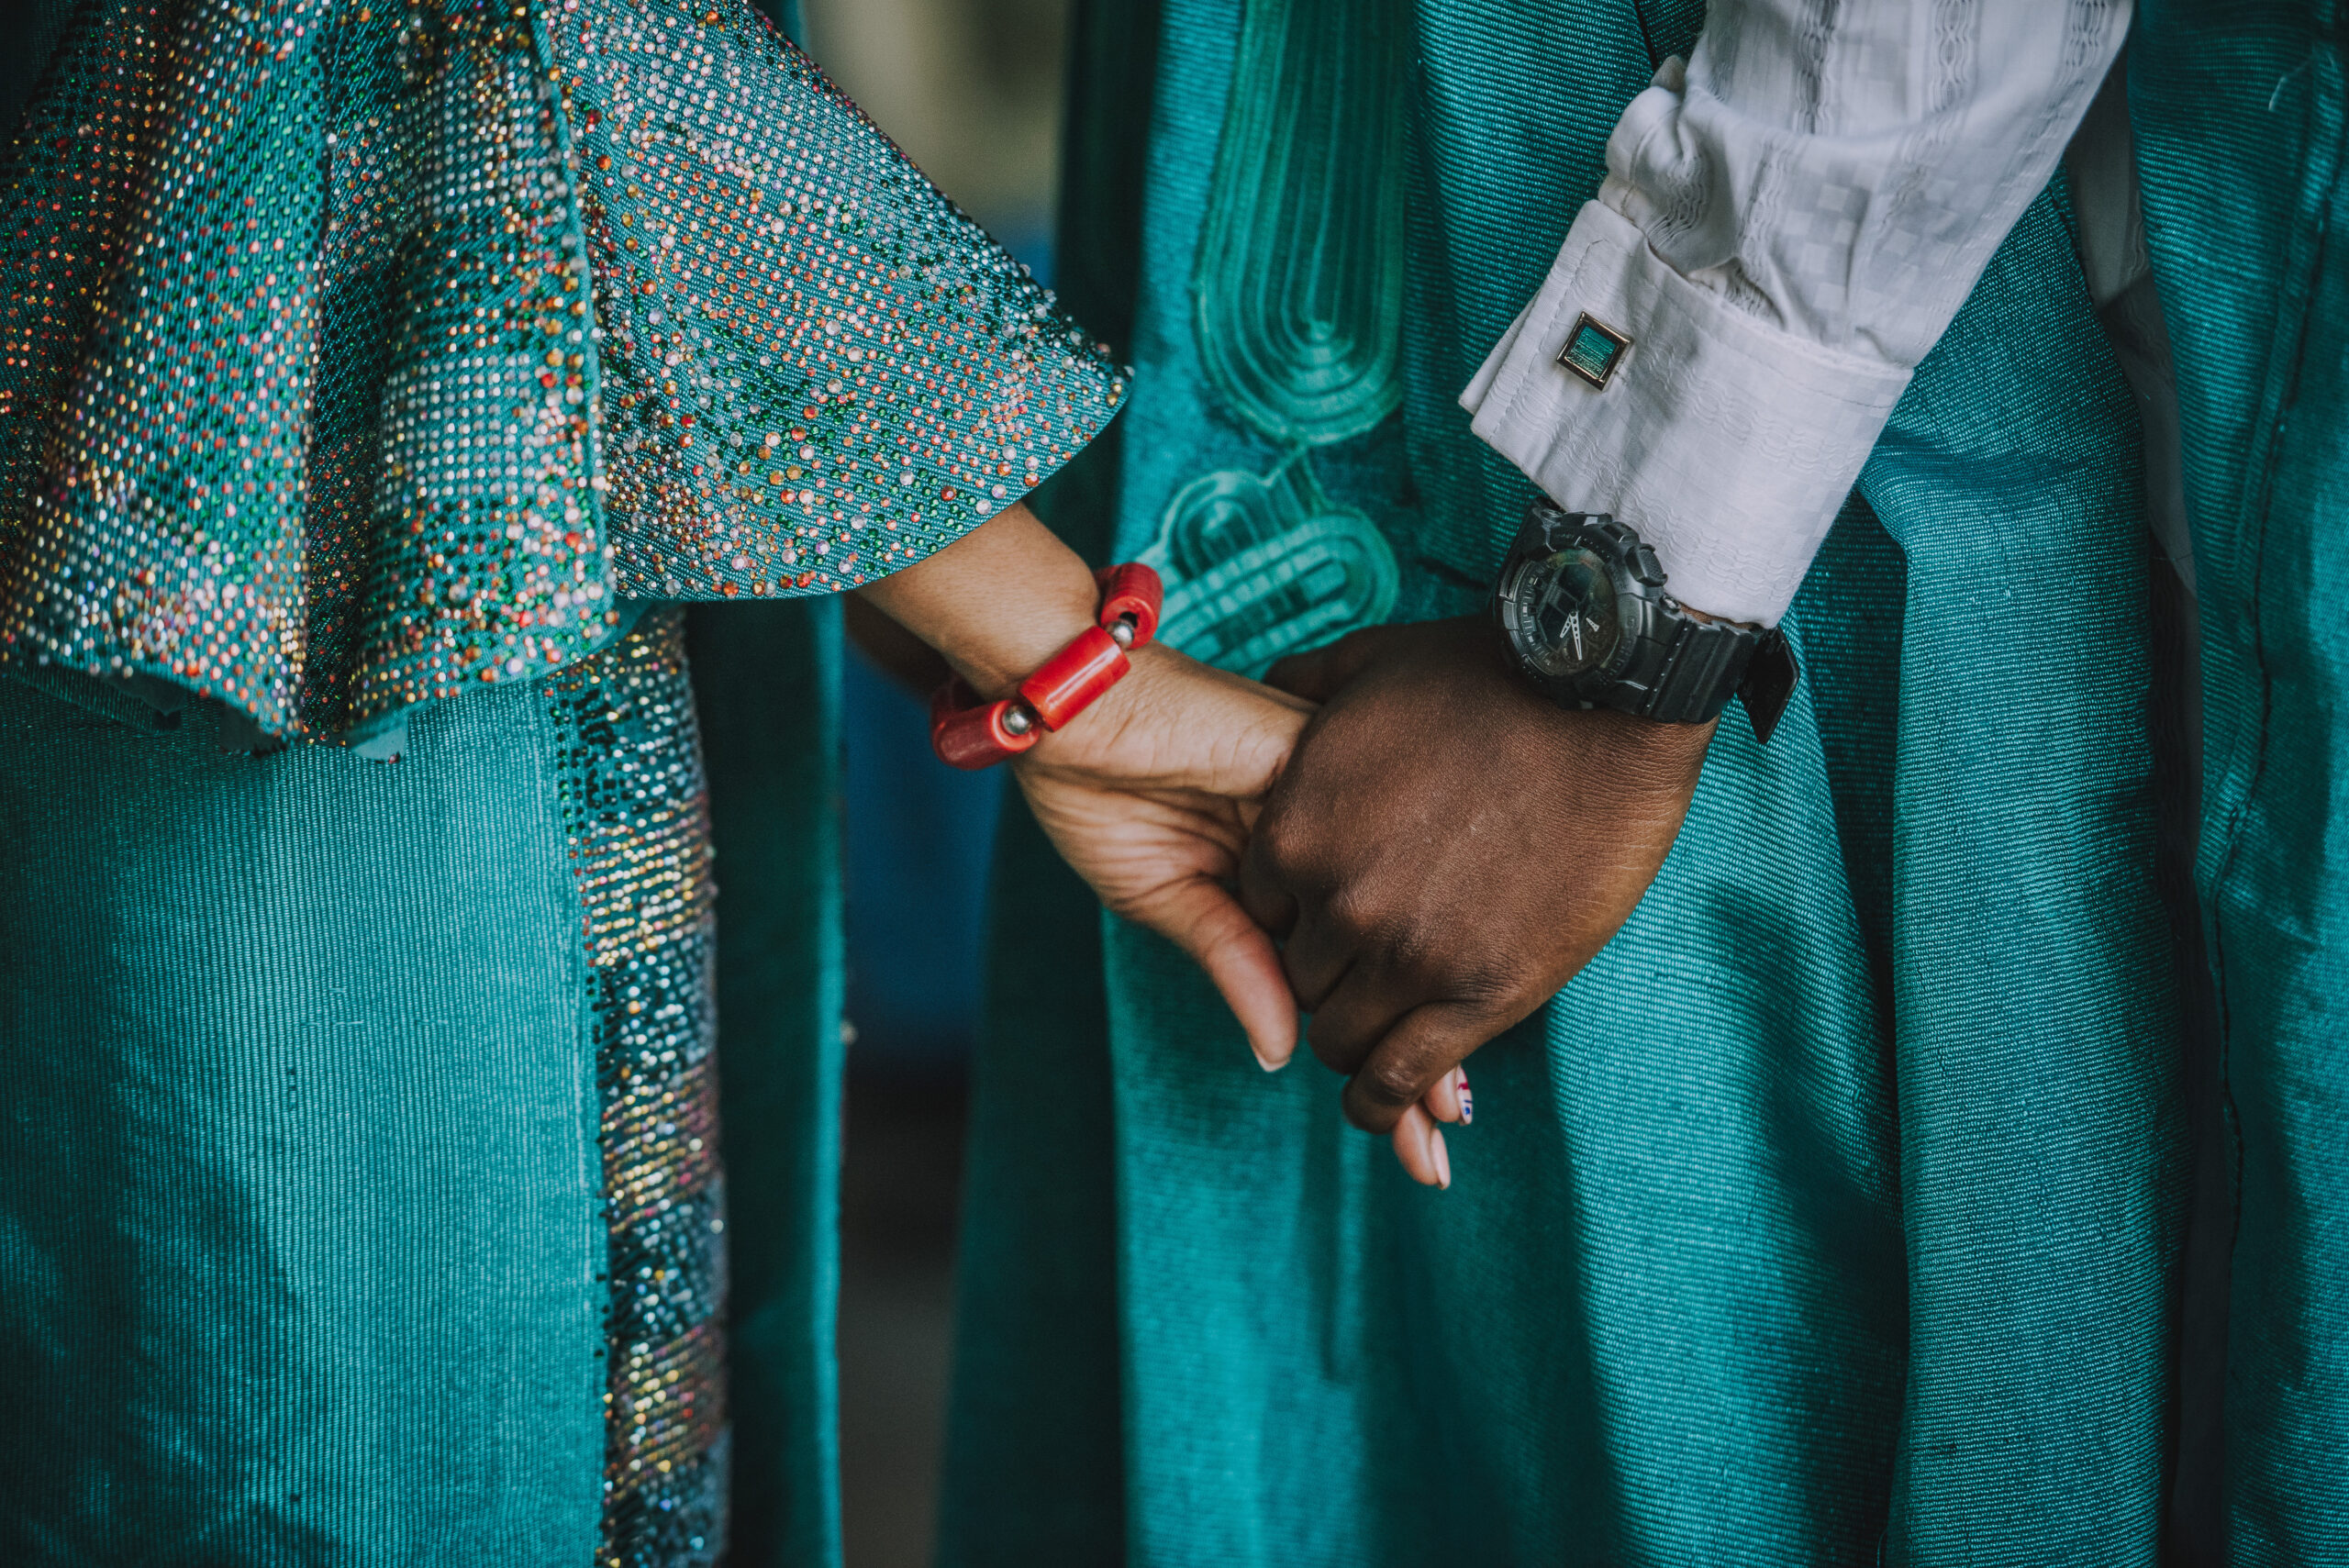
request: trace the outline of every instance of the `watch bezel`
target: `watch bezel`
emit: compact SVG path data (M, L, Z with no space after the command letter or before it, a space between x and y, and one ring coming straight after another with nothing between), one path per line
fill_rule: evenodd
M1653 626L1659 609L1660 589L1641 580L1631 565L1631 546L1587 516L1560 512L1553 505L1538 508L1528 523L1539 523L1542 538L1530 550L1522 536L1512 551L1494 596L1495 611L1512 657L1520 671L1557 699L1586 706L1598 706L1598 695L1630 684L1629 671ZM1529 624L1520 597L1527 576L1575 550L1586 550L1602 563L1613 592L1616 621L1614 643L1603 659L1568 674L1554 673L1542 666L1537 651L1543 645L1537 630Z

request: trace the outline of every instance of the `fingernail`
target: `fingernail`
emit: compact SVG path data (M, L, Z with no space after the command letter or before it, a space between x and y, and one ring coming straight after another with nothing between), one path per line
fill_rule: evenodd
M1438 1174L1440 1188L1448 1189L1452 1183L1452 1173L1444 1139L1440 1129L1431 1129L1429 1150Z
M1460 1124L1465 1126L1473 1123L1473 1102L1468 1079L1463 1070L1458 1073L1456 1091L1460 1112Z
M1256 1049L1252 1045L1252 1051L1263 1071L1268 1073L1278 1072L1287 1064L1286 1060L1274 1060Z

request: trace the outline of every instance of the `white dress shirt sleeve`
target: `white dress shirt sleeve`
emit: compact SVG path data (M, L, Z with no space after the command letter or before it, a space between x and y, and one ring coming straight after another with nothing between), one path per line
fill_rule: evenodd
M1785 610L1916 365L1946 328L1999 242L2047 181L2126 35L2131 0L1715 0L1687 64L1670 60L1626 110L1608 142L1606 182L1578 214L1543 284L1461 396L1476 431L1568 510L1609 513L1633 526L1661 556L1675 596L1706 613L1774 625ZM1602 388L1562 365L1559 358L1584 315L1629 341Z

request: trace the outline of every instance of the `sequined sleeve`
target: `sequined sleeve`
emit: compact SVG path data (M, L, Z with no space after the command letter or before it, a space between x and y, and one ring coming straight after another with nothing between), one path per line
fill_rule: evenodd
M167 683L227 703L271 734L366 735L416 703L564 668L612 640L630 601L835 593L921 558L1015 501L1106 426L1124 396L1122 373L1023 270L962 214L744 0L541 0L492 10L453 0L86 0L0 172L9 238L0 271L0 660Z

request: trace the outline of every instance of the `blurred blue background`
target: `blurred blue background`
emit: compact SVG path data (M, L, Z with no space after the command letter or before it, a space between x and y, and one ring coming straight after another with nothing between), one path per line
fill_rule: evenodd
M851 650L844 674L849 1066L839 1331L842 1520L848 1568L929 1568L932 1557L939 1452L950 1360L967 1062L975 1035L982 981L987 872L1005 776L959 773L936 762L928 746L926 704ZM942 189L1039 273L1050 277L1067 0L801 0L800 37L815 59Z
M858 1073L936 1080L959 1075L973 1046L978 1012L986 870L1004 779L997 772L966 775L937 764L929 750L925 705L852 650L845 686L849 978L847 1015L855 1034L851 1063ZM802 31L810 53L950 196L1049 284L1065 0L802 0Z
M980 994L986 877L1004 775L998 771L964 774L939 764L930 754L924 706L852 649L844 673L848 983L847 1017L855 1034L850 1055L857 1073L934 1080L960 1075L974 1039Z

